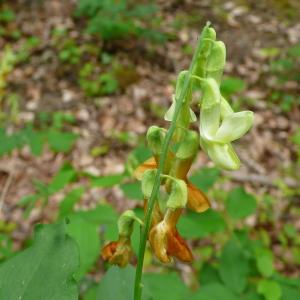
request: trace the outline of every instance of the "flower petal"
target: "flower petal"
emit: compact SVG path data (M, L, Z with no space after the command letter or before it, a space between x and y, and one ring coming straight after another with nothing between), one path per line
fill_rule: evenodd
M226 170L235 170L239 169L240 165L240 161L238 157L230 143L226 144L224 144L213 142L208 142L210 143L206 143L206 146L207 152L209 156L216 165L216 166Z
M118 241L111 242L103 248L102 253L102 258L106 261L107 261L111 264L117 265L120 267L124 267L128 264L132 254L132 250L130 242L130 239L123 237L120 236Z
M167 232L168 228L163 220L162 222L161 222L151 229L149 236L149 241L152 249L155 255L161 262L166 263L170 262L172 260L171 259L167 253Z
M116 251L118 243L119 242L113 241L108 244L102 249L102 253L101 253L103 260L108 261L109 261L109 259L113 256Z
M136 179L141 180L143 175L146 170L155 169L157 168L157 164L155 159L156 158L152 157L150 158L142 163L142 164L138 166L136 170L134 172L134 174L133 174Z
M222 96L221 97L221 119L224 120L224 118L234 113L234 112L227 100Z
M193 259L193 255L186 242L179 234L176 228L171 229L173 230L168 231L167 236L167 253L172 256L184 262L191 262Z
M205 194L195 186L189 182L187 182L188 194L188 207L193 210L199 213L206 211L210 206L210 204Z
M212 140L216 133L219 127L220 123L221 112L220 105L220 100L221 96L217 82L214 79L211 78L203 80L203 93L201 106L200 121L200 133L201 137L208 140Z
M223 143L228 143L235 140L240 138L241 137L250 129L253 124L253 119L254 117L253 112L249 111L241 111L243 112L239 112L228 115L223 121L214 138L214 140Z

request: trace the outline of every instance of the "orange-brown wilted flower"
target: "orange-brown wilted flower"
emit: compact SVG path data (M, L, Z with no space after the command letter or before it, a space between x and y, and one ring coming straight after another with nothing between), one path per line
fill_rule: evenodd
M168 208L163 220L151 229L149 237L150 244L153 250L155 255L161 262L166 263L171 262L171 257L175 257L184 262L189 262L193 260L193 256L190 250L185 241L179 234L176 227L176 224L181 214L182 209L172 209Z
M102 256L103 260L107 261L112 264L118 265L120 267L125 267L128 263L130 259L132 254L132 250L131 246L130 239L126 237L120 237L118 241L115 241L111 242L105 246L102 250Z
M207 210L210 206L209 201L204 193L199 189L188 181L187 177L187 173L191 165L191 160L187 160L179 164L177 168L176 177L182 179L186 182L188 191L188 200L187 204L189 208L199 213ZM137 179L141 180L144 173L148 170L152 170L158 167L155 159L152 157L143 163L135 170L134 175Z
M142 225L143 223L135 214L132 210L127 210L119 217L118 224L119 240L111 242L105 246L102 250L102 256L103 260L110 262L109 263L118 265L120 267L125 267L129 262L133 252L132 250L130 238L133 230L134 221L138 222Z

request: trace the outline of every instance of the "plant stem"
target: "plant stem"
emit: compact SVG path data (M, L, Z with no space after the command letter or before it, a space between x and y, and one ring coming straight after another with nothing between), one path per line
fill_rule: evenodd
M138 260L135 277L134 296L134 300L141 300L142 292L142 283L141 285L142 274L146 244L150 228L151 221L153 208L158 195L159 190L161 181L161 176L166 160L170 142L176 128L176 122L183 103L191 83L192 75L197 60L199 55L201 43L201 37L198 42L197 47L194 53L192 61L189 68L188 73L185 79L183 87L180 93L179 97L176 101L175 111L169 128L166 135L162 148L162 153L160 157L158 168L156 174L152 192L149 200L147 209L145 217L144 225L141 231L141 234L139 247ZM205 26L208 27L209 23Z

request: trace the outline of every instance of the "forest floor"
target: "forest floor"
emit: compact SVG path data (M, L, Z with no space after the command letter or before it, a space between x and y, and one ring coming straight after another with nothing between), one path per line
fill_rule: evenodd
M281 53L286 53L290 47L300 43L300 22L294 12L300 9L298 1L291 1L282 9L283 1L218 1L214 0L198 1L159 1L159 14L162 20L162 31L177 33L176 37L159 46L135 39L124 42L93 45L113 54L114 59L127 68L119 76L120 90L111 96L87 97L78 84L77 76L82 66L63 63L59 60L59 44L53 35L54 28L66 29L77 45L100 43L97 39L92 38L84 33L82 21L73 17L74 1L17 1L12 6L17 17L10 26L21 29L22 35L18 41L11 43L10 38L0 37L0 49L10 42L15 50L31 35L41 40L30 54L30 59L16 66L8 78L8 92L14 92L21 96L18 122L7 124L9 131L29 121L34 121L38 113L63 111L73 115L76 121L67 128L80 135L72 151L68 154L54 153L47 148L40 157L31 156L28 146L0 159L0 183L2 188L9 182L3 199L4 203L0 218L17 224L18 228L14 233L15 248L19 248L32 229L32 223L51 220L61 197L59 193L50 199L47 210L41 217L39 207L35 208L27 221L22 218L23 209L17 206L18 201L35 190L32 179L36 178L48 183L65 161L69 162L77 169L97 176L122 172L128 153L143 141L146 130L151 124L166 125L162 117L169 106L174 88L173 84L179 71L187 68L199 32L209 19L218 33L218 38L224 41L228 50L225 77L236 77L244 80L245 86L240 92L230 96L232 102L238 107L255 111L255 126L237 146L242 162L242 168L238 171L225 175L233 179L223 187L228 190L232 184L242 183L246 189L258 195L270 194L278 200L275 205L282 223L288 219L300 232L300 220L292 213L291 206L300 206L299 189L299 166L297 167L297 148L292 139L299 127L300 113L299 97L285 110L280 104L283 100L271 101L272 95L278 91L282 95L299 95L300 90L299 81L287 80L278 88L277 76L271 71L272 49L279 49ZM84 207L93 207L101 198L111 202L117 210L134 205L119 190L94 188L86 194L80 205ZM197 158L196 167L213 166L202 151ZM102 153L95 156L90 149L103 149ZM174 29L174 24L179 24L178 29ZM87 61L95 58L86 57Z

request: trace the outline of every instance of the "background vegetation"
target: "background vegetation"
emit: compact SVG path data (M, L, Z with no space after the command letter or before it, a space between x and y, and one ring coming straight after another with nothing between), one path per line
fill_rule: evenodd
M203 152L199 153L190 180L207 193L213 208L201 215L187 211L180 221L179 232L189 241L196 259L190 266L178 262L165 266L154 260L150 251L145 254L144 299L163 300L181 300L187 298L201 300L233 300L238 299L293 300L300 299L300 185L300 99L299 95L300 43L299 3L295 0L233 1L204 0L190 1L120 1L108 0L46 1L2 1L0 5L0 219L0 299L106 299L131 300L135 261L123 270L104 264L100 257L101 248L107 241L116 239L118 213L129 207L142 216L142 196L139 183L130 176L136 166L150 156L143 137L150 124L163 125L162 117L169 106L177 73L188 66L198 34L207 20L211 21L229 51L222 91L236 109L250 109L256 112L255 127L237 146L243 165L241 170L231 173L222 172L214 167ZM135 253L138 247L139 228L135 228L133 242Z

